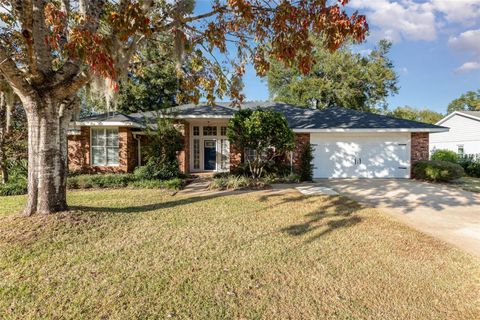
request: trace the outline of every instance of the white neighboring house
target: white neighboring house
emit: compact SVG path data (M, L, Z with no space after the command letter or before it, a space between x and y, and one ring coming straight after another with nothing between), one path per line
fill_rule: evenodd
M480 154L480 111L457 111L450 114L435 124L451 129L447 132L430 133L430 139L431 153L436 150L443 149L454 151L461 155Z

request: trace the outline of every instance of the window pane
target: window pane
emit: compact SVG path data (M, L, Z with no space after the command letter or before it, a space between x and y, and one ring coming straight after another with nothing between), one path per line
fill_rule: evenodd
M198 126L194 126L193 129L193 135L195 136L199 136L200 134L199 130L200 131Z
M216 136L217 134L217 127L215 126L204 126L203 129L203 135L206 136Z
M226 136L227 134L227 128L226 126L222 126L221 129L221 134L222 136Z
M256 150L252 149L247 149L249 148L245 149L245 152L246 160L250 161L254 161L256 157Z
M118 129L107 129L106 132L107 138L106 140L107 146L118 146Z
M105 149L104 147L93 147L91 148L92 154L92 164L95 165L105 165L106 160Z
M193 163L194 169L199 169L200 167L200 144L198 139L194 139L193 144L193 154L194 152Z
M105 140L105 130L103 129L92 129L92 146L104 146Z
M119 148L117 147L108 147L106 148L107 152L107 165L118 165L119 163Z

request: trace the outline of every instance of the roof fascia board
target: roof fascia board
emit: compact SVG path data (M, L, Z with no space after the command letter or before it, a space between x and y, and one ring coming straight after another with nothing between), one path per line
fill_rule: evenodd
M454 116L457 115L480 121L480 117L479 117L461 112L462 111L456 111L448 115L436 123L436 125L440 125Z
M350 133L348 132L357 133L364 132L371 133L394 132L446 132L450 130L447 128L421 128L403 129L399 128L399 129L394 128L364 129L356 129L334 128L329 129L291 129L295 132L300 133L331 133L340 132Z
M119 127L128 127L141 128L145 127L133 122L113 121L78 121L70 123L70 126L102 126L106 127L110 126Z

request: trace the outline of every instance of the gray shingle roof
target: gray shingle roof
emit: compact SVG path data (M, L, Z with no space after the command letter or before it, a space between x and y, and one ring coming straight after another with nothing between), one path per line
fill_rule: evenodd
M480 118L480 111L460 111L458 112L473 116L478 117Z
M283 113L286 117L290 127L293 129L350 129L441 129L442 127L430 124L407 120L344 108L338 107L332 107L320 110L309 108L298 107L283 103L271 102L249 102L241 105L241 108L248 109L255 109L260 108ZM179 119L200 118L230 118L239 109L228 104L230 103L217 103L213 106L188 104L172 108L166 114ZM87 121L102 121L106 122L129 121L139 124L144 124L146 120L154 122L159 113L155 112L145 112L126 115L116 113L108 117L104 114L80 119L80 122Z

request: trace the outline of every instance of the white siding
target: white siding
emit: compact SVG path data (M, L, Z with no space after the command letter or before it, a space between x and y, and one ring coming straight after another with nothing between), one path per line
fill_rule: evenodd
M462 115L456 114L439 125L450 128L449 132L433 133L430 134L430 151L437 149L445 149L457 152L459 145L463 145L465 155L466 154L480 154L480 121Z

